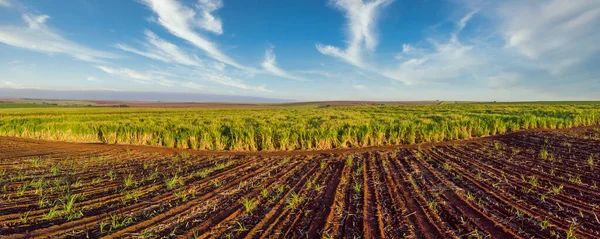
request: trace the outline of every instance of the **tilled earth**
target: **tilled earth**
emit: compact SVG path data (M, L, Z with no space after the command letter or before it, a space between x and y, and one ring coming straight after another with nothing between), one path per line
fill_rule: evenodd
M414 146L322 151L241 153L237 152L204 152L134 146L67 143L0 137L0 238L99 238L316 238L576 238L600 238L600 188L600 126L566 130L536 130L473 140Z

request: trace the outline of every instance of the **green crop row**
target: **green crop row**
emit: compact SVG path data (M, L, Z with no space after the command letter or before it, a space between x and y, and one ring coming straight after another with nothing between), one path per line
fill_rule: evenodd
M416 106L340 107L320 108L315 107L243 109L158 109L122 108L68 108L0 109L0 135L66 141L89 142L100 142L114 144L156 145L160 146L209 150L242 150L246 151L343 148L435 142L484 136L535 128L566 128L600 124L600 106L596 104L459 104Z

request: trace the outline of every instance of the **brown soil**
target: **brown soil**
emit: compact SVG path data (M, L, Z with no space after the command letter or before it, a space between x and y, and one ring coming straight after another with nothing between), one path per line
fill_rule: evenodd
M0 137L0 235L4 238L38 237L43 238L140 238L168 238L180 236L187 238L352 238L467 238L471 237L510 238L563 238L574 235L580 238L600 238L600 130L600 126L565 130L535 130L477 139L415 146L401 146L315 151L263 152L210 152L139 146L70 143Z

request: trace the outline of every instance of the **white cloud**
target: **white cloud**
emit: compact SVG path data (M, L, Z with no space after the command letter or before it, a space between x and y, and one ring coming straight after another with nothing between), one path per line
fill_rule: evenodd
M30 29L37 30L41 29L41 28L45 27L45 23L50 17L47 15L37 15L37 16L25 14L23 16L23 20L28 24Z
M153 71L141 72L126 68L116 68L105 66L97 66L95 67L111 75L130 80L138 83L147 84L156 84L169 87L172 87L177 85L195 89L203 89L203 86L194 82L190 82L188 78L193 78L196 80L213 82L222 85L234 87L246 90L264 92L271 92L263 86L250 86L241 81L234 79L227 75L201 68L188 69L185 73L184 77L180 75L165 71Z
M134 81L138 83L149 84L156 84L169 87L173 86L174 81L167 79L162 75L153 74L149 74L140 72L126 68L115 68L104 66L95 66L99 69L111 75L112 75Z
M374 31L375 25L381 8L393 0L375 0L364 3L363 0L332 0L332 4L341 10L345 12L348 23L348 34L347 38L348 44L347 48L343 50L334 46L318 44L316 46L319 52L323 54L339 58L349 63L359 67L365 67L366 63L362 59L365 49L369 51L374 51L378 43L378 40Z
M250 86L242 81L233 78L223 73L210 71L207 71L207 69L196 69L194 72L195 78L199 80L203 80L208 81L227 86L234 87L242 89L247 90L262 92L272 92L265 88L267 87L263 85L259 86Z
M475 70L477 66L484 64L486 58L476 53L472 46L468 46L456 41L451 40L443 45L433 41L433 50L420 49L416 50L411 46L405 46L404 49L410 49L396 58L401 62L397 66L390 69L381 70L383 75L392 79L400 81L408 85L423 82L439 81L447 79L452 79L460 77L470 73Z
M0 6L5 7L11 7L11 4L9 0L0 0Z
M176 63L187 66L192 66L184 70L187 78L193 77L195 79L208 81L223 85L247 90L258 91L268 91L264 86L256 87L247 85L243 81L235 79L229 76L224 71L226 66L223 62L214 61L205 63L196 56L187 54L173 44L160 38L147 30L146 34L148 43L144 44L146 49L144 51L122 44L117 45L118 48L153 59L169 63ZM150 71L146 73L133 72L127 69L114 69L102 67L105 72L115 74L119 73L127 78L134 79L143 83L152 80L150 76L159 75L164 77L160 79L168 78L172 79L177 78L182 79L186 78L178 75L163 71ZM180 83L181 86L196 89L204 88L204 86L188 82Z
M93 62L99 62L103 59L117 58L112 54L95 50L81 45L66 39L45 25L45 23L50 18L46 15L37 15L23 14L22 18L27 23L27 27L17 26L0 26L0 42L16 47L46 53L56 53L65 54L81 60Z
M382 75L392 79L400 81L407 85L426 82L434 82L455 79L478 72L477 67L486 63L487 59L484 54L478 53L474 46L462 44L457 36L467 25L468 21L480 10L472 10L465 15L455 24L455 30L450 33L450 38L447 43L440 43L429 38L428 41L433 47L430 49L420 49L408 44L403 44L401 53L396 55L396 59L400 62L397 66L390 69L382 70Z
M505 72L507 73L503 73L493 76L487 78L488 82L488 87L494 89L506 89L511 87L517 84L521 81L521 76L519 73L513 72Z
M223 33L221 20L213 15L212 16L212 12L217 10L223 7L223 0L198 0L197 8L202 11L201 18L197 22L198 26L208 31L210 31L220 35Z
M3 81L2 83L4 84L1 84L5 87L15 89L19 89L24 88L23 86L10 81Z
M86 79L87 81L94 82L101 82L101 80L97 79L98 78L92 76L88 76Z
M475 14L479 12L479 10L473 10L461 18L457 24L457 31L460 31L465 28L468 22Z
M265 54L265 58L261 65L264 69L273 74L280 77L293 80L302 81L308 81L304 79L293 75L278 67L276 61L276 57L274 51L274 47L272 46L267 49Z
M185 82L181 83L182 86L187 88L198 89L205 89L205 86L203 86L199 84L192 82Z
M201 66L202 62L197 56L193 55L189 55L182 51L178 46L164 40L159 37L151 31L145 31L147 43L144 44L146 49L142 50L137 49L124 44L117 44L116 47L122 50L130 52L144 56L153 59L161 61L168 63L176 63L189 66Z
M252 70L251 68L241 65L220 51L216 45L212 42L199 35L194 29L198 27L205 17L197 18L197 12L190 8L182 5L177 0L140 0L145 4L151 8L157 15L157 22L168 30L172 34L187 41L206 52L210 57L218 61L222 62L240 69Z
M333 78L331 79L338 78L342 78L342 74L338 72L333 72L322 70L303 70L301 71L296 71L296 73L303 74L313 75L317 75L328 78Z
M525 58L535 62L540 67L555 75L584 62L591 57L597 54L600 50L600 31L596 30L600 28L600 1L594 0L552 0L550 1L507 1L500 5L499 10L501 33L505 39L507 48L515 51Z

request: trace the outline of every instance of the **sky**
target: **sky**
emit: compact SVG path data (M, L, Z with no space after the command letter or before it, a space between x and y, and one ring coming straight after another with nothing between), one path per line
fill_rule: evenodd
M320 100L467 100L490 101L557 100L600 100L600 0L260 0L0 0L0 88L93 91L97 90L213 94L313 101Z

